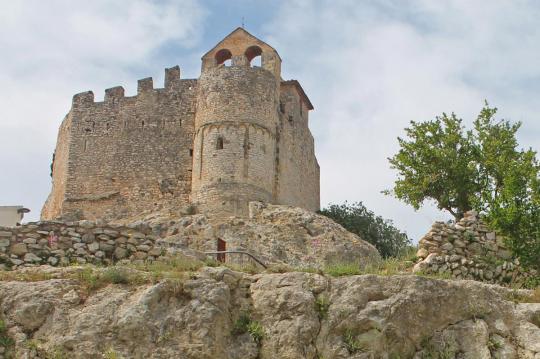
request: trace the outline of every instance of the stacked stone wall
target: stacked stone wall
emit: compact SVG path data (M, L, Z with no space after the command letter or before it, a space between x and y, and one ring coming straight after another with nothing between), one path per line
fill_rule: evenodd
M154 228L142 223L125 226L106 224L101 224L89 221L68 222L45 221L26 224L18 227L0 227L0 267L16 269L17 268L47 264L55 266L75 263L112 264L119 260L155 260L166 254L166 250L158 244L159 235L158 228Z
M435 222L430 230L419 242L419 249L417 253L419 261L415 266L413 271L428 274L445 274L460 279L471 279L495 283L509 283L522 282L536 273L530 271L526 272L519 264L519 260L513 257L511 252L504 244L503 237L491 230L480 220L475 212L471 211L466 213L462 219L456 223Z

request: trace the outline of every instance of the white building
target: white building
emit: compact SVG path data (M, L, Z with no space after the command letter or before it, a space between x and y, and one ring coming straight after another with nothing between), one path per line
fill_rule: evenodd
M23 218L24 214L30 212L30 210L21 206L0 206L0 226L9 227L16 226L20 224Z

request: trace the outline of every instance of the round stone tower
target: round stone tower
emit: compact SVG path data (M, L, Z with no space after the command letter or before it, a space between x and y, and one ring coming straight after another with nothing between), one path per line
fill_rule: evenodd
M238 28L202 57L202 66L201 75L198 81L197 106L195 118L195 128L192 181L192 202L212 217L224 217L234 215L247 216L249 201L275 202L276 193L277 130L279 121L280 71L281 61L276 51L270 46L248 33L243 28ZM260 55L260 65L256 67L255 62Z

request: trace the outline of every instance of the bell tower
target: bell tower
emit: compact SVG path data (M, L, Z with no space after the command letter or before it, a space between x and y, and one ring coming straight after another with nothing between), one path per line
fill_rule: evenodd
M205 212L215 217L224 217L232 215L243 216L247 215L249 201L276 202L277 141L279 121L280 85L281 60L278 54L273 48L241 28L237 28L202 57L202 67L197 89L197 101L195 124L191 201ZM255 59L260 56L260 66L252 66Z

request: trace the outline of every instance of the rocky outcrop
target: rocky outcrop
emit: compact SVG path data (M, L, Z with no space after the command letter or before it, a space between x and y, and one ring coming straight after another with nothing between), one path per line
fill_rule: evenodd
M519 264L519 260L514 258L511 252L504 244L503 237L488 228L478 217L474 211L469 211L459 222L450 224L442 222L435 222L431 229L419 242L417 255L419 262L414 266L414 271L429 274L446 274L455 278L472 279L500 284L522 282L535 275L535 271L525 271Z
M5 335L14 342L8 349L17 358L50 358L55 353L71 358L236 358L305 358L309 359L326 358L516 358L538 359L540 355L540 303L516 303L508 299L515 294L524 298L531 293L524 291L514 292L505 288L473 281L431 279L410 275L384 277L368 275L333 278L302 272L250 275L232 271L226 268L205 268L181 278L142 285L112 284L95 292L87 293L77 280L66 278L61 272L81 270L71 267L46 269L53 279L34 282L0 281L0 318L6 325ZM26 272L40 269L26 268Z
M375 247L326 217L297 207L263 204L259 202L250 202L249 219L233 217L217 222L211 222L201 215L184 218L173 224L162 218L149 219L149 223L167 228L160 244L166 247L192 248L201 251L216 251L216 238L226 241L227 250L243 250L254 254L267 263L276 263L285 264L292 267L319 268L338 262L348 262L363 265L381 259ZM243 261L243 257L227 256L231 262Z
M345 229L328 218L300 208L286 206L268 205L251 202L249 219L233 217L217 222L210 222L206 216L200 214L179 216L175 213L163 212L151 214L143 220L113 223L84 221L74 222L44 221L11 228L0 228L0 268L14 268L48 264L55 266L75 263L112 264L120 260L139 261L152 261L180 253L202 259L205 251L216 251L218 239L224 241L227 250L247 251L269 264L286 264L293 267L310 267L317 268L336 262L352 262L364 264L381 259L375 247ZM224 257L228 262L245 263L249 258L229 254Z

